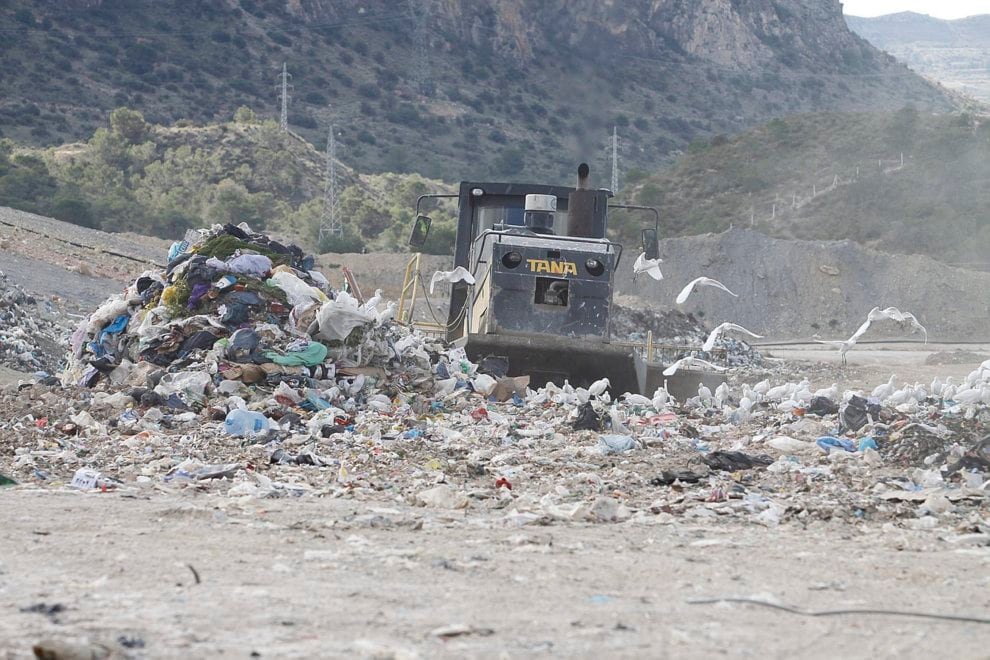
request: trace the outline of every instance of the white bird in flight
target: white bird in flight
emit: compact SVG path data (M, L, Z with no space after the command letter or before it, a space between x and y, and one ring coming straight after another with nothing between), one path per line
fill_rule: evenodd
M695 367L707 367L716 371L724 371L727 369L703 360L689 356L676 361L661 373L665 376L672 376L680 369Z
M889 307L879 312L884 317L895 321L899 323L910 323L913 329L919 330L924 334L925 343L927 343L927 330L920 323L914 315L908 312L903 312L895 307Z
M434 288L437 282L444 281L451 283L459 282L463 281L470 285L475 284L475 278L467 269L462 266L457 266L453 271L436 271L431 278L430 285L430 293L434 293Z
M764 337L750 331L743 327L733 323L727 322L719 325L712 331L703 345L702 350L706 352L710 351L714 346L718 338L725 332L730 331L740 332L761 340Z
M678 295L675 301L678 305L683 304L692 293L697 286L708 286L718 288L726 292L735 297L739 297L719 281L706 277L699 277L687 284Z
M645 273L657 281L663 280L663 276L658 265L662 263L662 259L647 259L645 251L638 256L633 266L634 274L640 274Z

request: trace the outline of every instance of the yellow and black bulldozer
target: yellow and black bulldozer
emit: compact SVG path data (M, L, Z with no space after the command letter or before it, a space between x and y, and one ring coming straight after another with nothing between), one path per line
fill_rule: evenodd
M610 204L612 191L589 188L589 166L579 165L576 187L515 183L461 182L457 195L423 195L417 203L417 214L409 242L414 249L424 245L433 220L419 213L421 203L428 198L455 197L459 200L454 263L470 272L475 283L456 282L451 285L446 340L462 346L475 363L493 356L508 361L508 376L528 375L532 387L566 380L577 388L607 376L613 393L636 392L649 395L664 384L663 364L650 362L630 345L614 342L611 333L615 274L623 261L623 246L607 238L608 211L614 207L652 213L652 225L642 230L642 248L648 258L658 257L659 211L650 207ZM704 374L680 371L667 387L676 396L695 394Z

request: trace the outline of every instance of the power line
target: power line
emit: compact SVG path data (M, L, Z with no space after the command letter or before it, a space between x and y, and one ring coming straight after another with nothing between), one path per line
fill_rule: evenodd
M280 87L280 101L281 105L279 126L282 131L288 131L288 106L289 96L288 91L289 89L288 78L292 75L287 73L287 64L283 62Z
M322 249L325 240L343 235L343 228L338 209L338 185L336 163L336 157L335 124L330 124L326 152L326 157L324 191L324 202L320 220L319 241Z
M417 91L424 96L432 97L435 91L431 68L429 45L429 35L428 23L430 16L430 10L427 4L428 0L407 0L413 27L413 45L414 49L413 66L413 77L417 84Z

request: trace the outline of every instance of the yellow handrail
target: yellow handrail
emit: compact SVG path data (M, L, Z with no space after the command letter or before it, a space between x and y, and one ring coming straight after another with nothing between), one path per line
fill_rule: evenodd
M408 323L412 320L417 294L417 284L419 276L421 253L416 253L409 261L406 266L403 284L399 299L397 315L398 320L402 323Z

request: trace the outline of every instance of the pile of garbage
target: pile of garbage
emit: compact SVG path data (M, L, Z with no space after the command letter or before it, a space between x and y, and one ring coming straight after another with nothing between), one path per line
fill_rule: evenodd
M361 303L346 291L333 291L327 278L313 269L314 259L294 245L283 245L245 226L224 225L190 233L171 248L166 269L145 271L121 294L111 297L76 328L70 339L70 354L62 383L92 388L102 383L127 395L137 404L175 411L200 411L215 400L249 394L248 387L270 388L287 400L318 411L331 407L316 391L337 384L337 376L359 381L384 377L383 367L405 358L405 365L420 368L415 376L404 373L406 386L416 386L412 381L432 381L429 358L421 351L409 351L408 330L392 323L394 304L378 311L379 298Z
M9 280L6 274L0 272L0 364L16 371L37 373L42 377L57 373L62 360L65 331L65 318L51 301L37 299Z
M745 341L724 335L718 337L711 351L700 350L710 332L703 323L692 314L675 310L654 310L640 303L639 307L631 306L636 299L624 295L613 307L612 324L612 336L617 339L641 342L647 341L647 332L651 333L654 344L665 347L663 358L671 361L691 356L724 366L739 367L761 367L766 364L761 353Z
M144 489L181 493L217 492L235 500L312 495L350 498L392 506L403 501L420 515L462 509L513 526L573 521L663 521L678 517L706 520L706 524L738 518L766 525L811 518L882 521L916 528L949 527L990 535L985 513L990 457L990 361L958 386L884 385L873 391L812 390L810 382L734 382L747 369L731 369L725 383L678 402L662 387L651 396L614 392L605 378L585 388L564 384L532 389L526 377L508 377L498 359L472 363L462 351L393 321L394 305L374 298L362 303L345 290L335 290L297 247L281 245L246 228L228 225L190 234L170 251L167 269L143 273L125 292L109 299L76 329L62 387L40 383L0 392L0 473L13 482L89 490Z
M660 311L648 307L638 299L620 295L613 306L611 336L620 339L635 341L645 341L647 332L651 332L656 342L662 341L680 345L695 344L702 345L709 331L694 315L685 313L675 309Z

